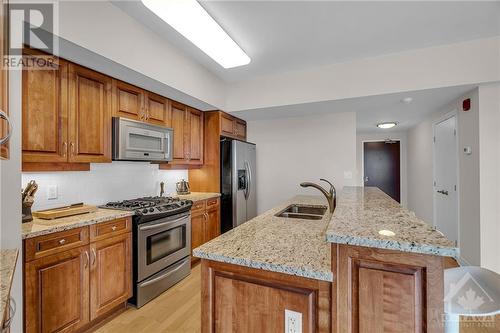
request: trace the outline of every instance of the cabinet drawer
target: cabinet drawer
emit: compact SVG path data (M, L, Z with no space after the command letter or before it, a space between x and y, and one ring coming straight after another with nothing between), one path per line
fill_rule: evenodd
M193 213L201 210L205 210L206 206L206 201L204 200L200 200L202 201L197 201L193 203L192 207L192 211Z
M43 257L85 245L89 243L89 227L83 227L81 228L77 228L64 231L27 239L25 242L25 255L26 261L29 261Z
M126 217L128 218L123 218L101 223L95 224L90 226L90 240L93 241L114 236L120 234L131 231L131 217Z
M206 200L206 204L207 210L210 209L217 207L220 205L220 199L218 198L211 198Z

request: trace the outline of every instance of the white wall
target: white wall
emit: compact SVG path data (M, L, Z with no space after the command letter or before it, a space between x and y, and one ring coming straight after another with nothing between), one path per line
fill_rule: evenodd
M407 207L407 188L408 190L407 181L407 132L389 132L385 133L357 133L356 154L356 163L357 169L356 180L358 186L364 186L363 173L363 142L370 141L383 141L387 139L400 141L400 161L401 203L403 207Z
M499 242L500 230L500 134L499 126L500 125L500 84L479 86L479 119L480 171L480 212L481 266L488 268L500 274L500 246Z
M225 103L225 83L201 65L188 57L170 44L166 40L144 26L108 1L59 1L59 36L65 39L156 80L196 98L222 109Z
M150 196L159 195L161 181L165 182L165 193L175 193L175 183L182 179L188 179L187 170L159 170L157 165L141 162L114 162L110 164L91 164L91 172L56 172L34 173L22 173L22 183L24 187L29 180L35 180L40 187L35 196L34 210L46 209L81 202L97 205L112 201L137 198L143 196ZM58 200L48 200L48 188L48 187L55 184L58 188Z
M309 181L320 183L318 178L326 178L334 183L339 192L344 185L355 185L356 155L356 124L355 113L340 113L326 115L296 118L285 118L270 120L252 121L248 123L248 140L257 144L257 187L258 209L259 213L271 208L300 193L322 195L316 189L304 189L299 186L300 182ZM344 179L344 172L352 172L352 179Z
M459 179L458 183L459 199L459 238L461 258L464 262L473 265L480 265L480 214L479 209L480 205L479 180L479 125L478 92L477 89L465 95L434 113L419 124L408 131L408 208L416 213L419 218L434 224L433 212L434 208L433 199L434 192L433 159L433 124L446 114L457 110L458 158L458 171ZM462 100L471 97L471 110L467 112L462 111ZM463 154L463 147L471 147L472 155Z

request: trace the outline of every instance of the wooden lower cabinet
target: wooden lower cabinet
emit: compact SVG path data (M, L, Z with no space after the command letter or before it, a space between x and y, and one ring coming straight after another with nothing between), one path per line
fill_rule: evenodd
M29 262L25 266L25 332L75 332L89 323L89 246L83 246L78 248L66 251Z
M443 332L442 320L443 316L443 266L442 257L363 247L332 244L332 268L335 279L333 283L333 304L336 304L336 309L333 313L333 332L352 333L393 332Z
M330 332L330 309L331 283L284 274L206 260L202 260L202 333L212 332L223 333L227 332L250 333L256 332L263 333L285 332L285 308L302 314L302 332L307 333L317 332L322 333Z
M79 332L87 330L125 304L132 294L132 274L130 218L127 219L127 227L108 232L104 230L109 237L98 234L95 225L91 225L92 233L89 241L89 227L68 230L25 240L24 291L25 333ZM124 224L123 219L118 219L116 225ZM97 241L91 241L93 236ZM31 251L35 253L27 256Z
M121 235L95 242L90 245L91 256L90 275L90 319L94 320L100 316L112 310L129 299L132 295L131 270L131 233L127 233Z
M219 236L221 231L220 226L220 198L213 198L205 200L199 201L193 203L193 208L191 218L191 248L192 250L209 241ZM192 257L192 262L197 262L199 258Z

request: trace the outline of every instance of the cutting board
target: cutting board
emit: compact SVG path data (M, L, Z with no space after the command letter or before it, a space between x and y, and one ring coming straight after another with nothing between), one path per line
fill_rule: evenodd
M42 219L55 219L60 218L93 212L97 211L97 207L90 205L79 205L81 206L71 207L70 206L34 212L31 214L35 217Z

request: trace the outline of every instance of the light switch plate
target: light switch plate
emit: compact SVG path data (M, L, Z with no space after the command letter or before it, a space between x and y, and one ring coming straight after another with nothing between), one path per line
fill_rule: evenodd
M293 311L291 310L285 309L285 333L302 333L302 313Z
M47 189L47 199L50 200L54 200L58 199L58 186L56 185L49 185Z

